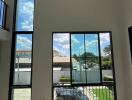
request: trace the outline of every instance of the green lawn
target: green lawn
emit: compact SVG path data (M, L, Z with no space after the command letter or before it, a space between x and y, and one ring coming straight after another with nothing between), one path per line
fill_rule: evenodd
M114 97L112 95L112 91L110 89L106 88L101 89L100 87L100 89L96 88L97 89L93 89L94 94L100 99L98 100L114 100Z

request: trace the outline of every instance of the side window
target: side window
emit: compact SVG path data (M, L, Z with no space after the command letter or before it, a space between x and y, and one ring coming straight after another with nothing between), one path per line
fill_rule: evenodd
M13 78L13 82L11 86L12 90L12 100L20 100L18 99L27 100L31 100L31 79L32 63L32 34L16 34L15 54L14 63Z
M33 24L34 4L34 0L15 0L15 4L14 4L16 9L15 10L16 17L14 17L14 27L13 32L12 51L11 65L10 76L9 94L9 100L31 100L32 81L32 51L33 39L32 41L33 33Z

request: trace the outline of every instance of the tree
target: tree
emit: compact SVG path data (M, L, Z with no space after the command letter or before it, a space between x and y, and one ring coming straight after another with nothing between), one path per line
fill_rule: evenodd
M103 50L104 54L110 56L111 56L111 46L110 45L106 46Z
M111 69L112 63L111 59L108 58L110 57L102 57L102 69Z
M105 69L111 69L112 64L111 57L111 46L109 45L107 46L103 49L103 51L106 56L102 57L102 68Z
M90 68L94 66L94 65L98 63L97 56L95 55L91 52L86 52L78 56L75 54L73 56L79 63L84 65L84 64ZM85 63L85 61L86 61L86 62Z

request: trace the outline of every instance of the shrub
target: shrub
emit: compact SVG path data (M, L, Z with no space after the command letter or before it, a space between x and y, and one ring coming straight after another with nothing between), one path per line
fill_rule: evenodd
M113 81L113 78L110 76L104 76L103 80L104 78L104 81Z
M70 82L70 77L66 77L62 76L59 81L63 83L64 82Z
M111 69L112 63L111 61L102 61L102 69Z

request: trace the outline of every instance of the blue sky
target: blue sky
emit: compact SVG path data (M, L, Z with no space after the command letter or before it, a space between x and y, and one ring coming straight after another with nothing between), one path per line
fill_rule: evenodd
M71 36L71 40L72 46L71 44L72 50L72 54L76 54L77 55L82 54L86 51L84 50L86 49L87 52L91 52L95 54L96 55L98 55L98 40L97 42L98 39L97 34L89 34L85 35L85 41L84 40L84 34L81 34L77 35L79 34L75 34ZM85 42L85 46L84 46L84 42ZM87 47L85 48L83 47Z
M17 11L16 29L18 31L33 31L33 22L34 4L34 0L18 0ZM58 51L62 54L66 56L68 56L70 55L69 48L69 33L61 34L63 33L59 33L54 35L53 43L53 48ZM31 50L32 46L32 36L30 35L17 35L17 40L16 49L19 50ZM83 41L84 35L75 35L71 37L72 41L72 51L76 51L72 53L74 53L78 55L83 53L84 51L84 39ZM95 54L96 55L98 55L98 51L97 46L98 46L97 35L93 35L89 34L91 35L86 35L86 41L85 41L87 49L86 47L86 51L88 52L91 52ZM102 50L100 51L103 51L103 48L110 44L109 39L109 33L102 33L100 36L101 41L101 46ZM103 52L102 53L103 55Z
M16 21L16 30L19 31L33 31L33 21L34 5L34 0L18 0L17 5ZM18 36L17 34L16 41L17 41L16 44L16 50L31 50L32 48L32 35L28 34L30 35L26 34L19 34Z
M16 38L16 50L29 50L29 52L32 48L32 35L30 34L18 34Z
M16 26L16 30L19 31L33 31L33 20L34 6L34 0L18 0L17 9L17 13Z
M54 34L53 37L53 49L58 51L63 55L68 56L70 55L69 50L70 46L69 45L69 33L61 34L63 33L57 33L59 34ZM71 44L72 54L74 54L78 55L84 53L84 35L80 33L81 34L77 34L71 35ZM95 54L95 55L99 55L98 52L99 52L98 49L98 38L97 34L89 34L85 35L85 40L86 50L87 52L91 52ZM104 55L103 50L104 48L110 44L109 35L109 33L100 33L100 39L101 51L102 55Z

